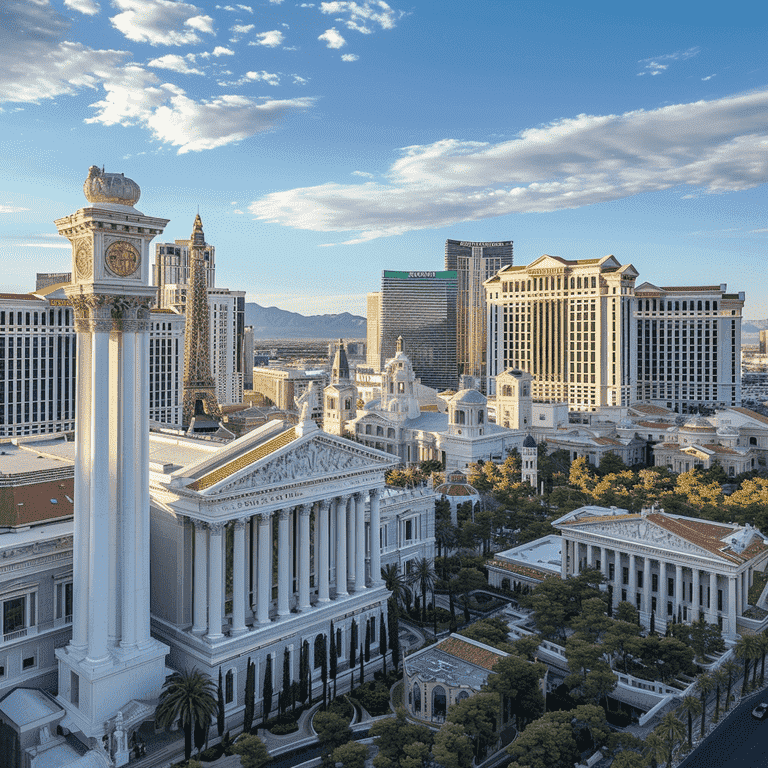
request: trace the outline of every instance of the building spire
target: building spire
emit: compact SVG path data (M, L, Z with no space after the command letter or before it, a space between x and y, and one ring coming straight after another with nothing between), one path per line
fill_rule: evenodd
M192 432L217 432L222 418L221 410L217 400L215 384L211 371L210 342L210 323L207 290L205 250L206 246L202 221L199 212L195 218L190 241L190 277L186 303L184 378L183 387L183 423Z
M332 367L331 384L348 383L350 378L349 365L345 349L343 340L339 339Z

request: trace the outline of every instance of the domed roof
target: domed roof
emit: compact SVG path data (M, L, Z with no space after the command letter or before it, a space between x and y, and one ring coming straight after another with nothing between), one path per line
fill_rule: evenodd
M131 179L126 177L121 173L106 173L94 165L89 168L89 174L83 186L83 190L87 200L92 203L102 203L123 205L133 207L140 197L140 187Z
M477 390L473 389L465 389L458 392L452 399L452 403L456 404L460 403L473 404L486 404L488 399Z
M434 490L437 494L449 497L479 497L479 494L473 486L467 484L443 483Z
M709 421L702 417L694 416L686 421L681 429L684 431L714 431L714 427Z
M534 438L530 434L526 436L526 437L523 443L523 448L534 448L538 446Z

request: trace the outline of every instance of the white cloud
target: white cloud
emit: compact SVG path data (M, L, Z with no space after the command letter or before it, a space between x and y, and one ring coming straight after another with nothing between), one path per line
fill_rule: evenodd
M296 74L292 74L291 76L293 79L294 84L299 85L303 85L307 84L308 80Z
M184 93L181 89L168 83L160 85L157 76L136 65L129 65L103 83L106 94L104 98L90 105L97 111L93 116L86 119L85 123L98 123L109 126L116 125L139 125L146 124L153 112L167 101L173 94Z
M372 179L374 178L374 174L368 172L358 171L354 171L353 170L352 175L368 178Z
M156 110L146 122L158 140L179 147L179 154L210 149L246 139L254 135L274 128L284 116L311 107L315 100L311 98L300 98L285 100L262 99L257 101L241 96L227 94L205 102L197 102L180 93L170 98L170 106L163 106Z
M235 41L255 28L255 24L239 24L231 27L230 30L233 34L234 39Z
M221 46L216 46L211 54L215 57L219 57L225 55L230 56L234 56L234 51L228 48Z
M98 3L94 2L94 0L64 0L64 5L67 7L86 15L97 15L100 11L100 7Z
M693 47L686 50L640 60L638 63L644 65L644 71L639 72L638 77L650 73L652 76L661 74L668 69L669 64L660 62L684 60L694 57L700 53L701 49L698 47Z
M341 57L342 61L347 62L353 62L359 60L359 56L355 54L343 54Z
M702 81L706 81L705 82L710 80L716 76L716 74L714 74L701 78Z
M347 43L343 37L334 27L326 31L318 37L318 39L326 42L328 48L333 49L337 49L342 47Z
M265 71L255 72L257 71L250 71L245 74L243 80L255 82L261 81L274 86L280 85L280 78L279 74L273 73L269 73Z
M272 30L255 35L259 40L249 42L248 45L259 45L269 47L277 47L284 41L284 34L278 30Z
M233 12L244 11L248 13L253 14L253 8L249 6L240 4L234 6L230 5L223 6L217 5L215 9L222 10Z
M496 143L447 139L427 145L405 147L388 172L388 183L367 182L360 184L330 183L269 194L249 205L257 219L301 229L328 232L359 232L353 243L425 228L433 228L524 212L541 212L575 208L680 186L711 194L750 189L768 180L768 90L725 98L603 116L581 115L524 131L516 138Z
M7 213L17 213L29 210L28 208L23 207L12 204L0 204L0 214Z
M122 12L110 19L113 26L129 39L135 42L144 42L153 45L184 45L202 42L199 33L214 34L212 17L201 14L200 9L191 4L169 0L112 0L112 5Z
M244 213L245 212L239 209L233 209L233 211L232 211L234 214L243 215Z
M369 35L372 31L366 24L372 22L384 29L394 28L396 19L400 14L394 10L383 0L368 0L362 3L335 0L331 2L324 2L320 3L320 9L323 14L344 16L348 15L349 19L337 19L351 29Z
M278 5L282 4L283 0L269 0L270 4L274 5Z
M147 63L147 66L162 69L173 71L183 74L192 74L203 75L203 71L190 66L190 60L194 61L194 56L183 57L179 55L172 54L168 54L152 60Z

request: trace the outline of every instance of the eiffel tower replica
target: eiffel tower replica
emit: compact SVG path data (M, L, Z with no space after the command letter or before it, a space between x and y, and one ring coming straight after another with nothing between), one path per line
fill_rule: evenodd
M216 394L215 382L211 373L210 338L210 322L206 280L205 243L202 221L198 212L195 219L189 247L190 275L186 300L185 347L182 419L189 433L204 434L229 433L221 427L222 413Z

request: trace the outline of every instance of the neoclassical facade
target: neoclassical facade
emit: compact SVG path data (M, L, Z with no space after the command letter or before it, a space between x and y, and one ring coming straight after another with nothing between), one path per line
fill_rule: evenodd
M754 527L712 522L666 513L662 510L650 509L634 514L623 509L588 506L577 509L552 523L562 534L561 578L578 574L587 567L597 568L604 574L614 609L621 600L637 605L643 626L650 627L652 613L656 630L663 632L674 616L678 621L691 622L703 617L708 623L718 624L726 638L734 640L739 632L738 621L748 606L748 593L756 570L763 571L768 563L768 539Z

